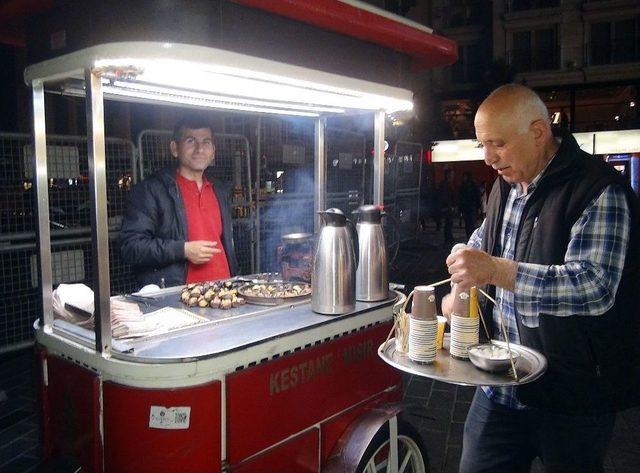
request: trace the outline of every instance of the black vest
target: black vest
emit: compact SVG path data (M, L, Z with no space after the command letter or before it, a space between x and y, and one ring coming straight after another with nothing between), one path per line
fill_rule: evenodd
M601 316L576 315L563 317L539 313L539 327L532 329L524 326L518 318L517 322L521 343L542 352L548 360L548 369L539 381L517 388L518 399L526 405L576 415L616 411L640 404L640 265L638 209L637 198L624 178L603 161L580 150L573 136L565 134L557 155L549 165L525 206L517 233L515 261L551 265L562 265L569 242L571 229L591 201L599 195L608 184L619 184L625 189L631 213L631 233L622 278L612 308ZM510 187L502 178L497 178L490 195L482 249L496 256L503 215ZM487 304L482 313L492 314L493 307Z

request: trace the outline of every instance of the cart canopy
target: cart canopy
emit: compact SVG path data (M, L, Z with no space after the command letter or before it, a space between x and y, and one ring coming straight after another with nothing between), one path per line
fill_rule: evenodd
M412 91L395 87L208 47L171 43L145 42L121 42L98 45L30 66L25 71L25 81L29 86L38 81L44 83L46 90L67 95L85 96L85 71L89 70L101 77L103 94L106 99L134 102L176 104L174 105L313 117L370 111L399 112L413 110Z

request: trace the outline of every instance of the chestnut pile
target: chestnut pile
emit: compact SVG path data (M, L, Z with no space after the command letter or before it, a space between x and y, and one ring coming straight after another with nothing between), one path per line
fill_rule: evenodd
M181 292L181 302L190 307L217 308L225 310L237 307L246 303L243 297L238 296L237 287L242 285L232 281L217 281L213 282L193 283L187 285Z

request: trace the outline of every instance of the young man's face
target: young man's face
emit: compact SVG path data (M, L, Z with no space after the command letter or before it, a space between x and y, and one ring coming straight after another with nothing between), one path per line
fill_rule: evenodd
M207 128L195 129L183 128L179 141L171 141L171 154L178 159L178 164L181 169L189 173L201 173L214 161L215 147L211 130Z

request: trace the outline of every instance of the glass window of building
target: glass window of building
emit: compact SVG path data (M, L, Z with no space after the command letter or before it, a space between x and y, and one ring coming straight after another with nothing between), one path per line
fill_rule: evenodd
M459 45L458 52L458 61L451 66L451 78L452 82L457 84L464 83L477 83L481 81L486 67L486 56L482 44L476 43L465 45Z
M560 0L511 0L509 3L510 11L515 12L519 11L523 11L535 9L548 8L558 7L560 3Z
M520 31L512 33L512 48L509 56L511 64L517 72L526 72L557 69L559 66L559 45L557 32L557 28L546 28L532 31Z
M534 70L545 70L556 69L558 66L557 43L556 30L553 28L549 29L535 30L534 35L533 66Z
M590 65L597 65L621 63L640 61L640 16L635 16L637 17L615 21L598 22L590 24L590 33L589 42L588 61Z
M452 0L447 6L445 14L447 27L458 27L468 25L476 25L485 23L490 17L491 12L484 0Z
M514 32L512 37L513 41L513 47L511 53L511 62L517 72L526 72L531 71L532 54L531 45L532 35L530 31L521 31L519 32Z

